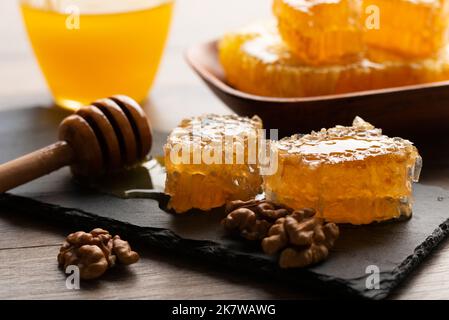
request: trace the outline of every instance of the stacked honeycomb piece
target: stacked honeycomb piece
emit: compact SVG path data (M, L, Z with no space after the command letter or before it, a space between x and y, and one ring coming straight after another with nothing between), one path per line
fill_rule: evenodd
M362 52L363 45L362 41L361 20L359 19L361 7L361 2L352 0L313 1L303 0L274 0L273 10L278 19L279 32L292 51L306 64L315 65L334 63L340 63L353 60Z
M364 39L369 46L380 48L389 51L393 51L407 58L426 58L433 55L446 45L447 41L447 30L449 22L449 1L445 0L363 0L363 5L368 13L375 6L374 10L378 10L379 14L379 28L370 28L369 25L365 25Z
M449 80L449 49L446 38L449 20L448 0L274 0L273 8L277 21L258 23L238 31L226 34L219 43L220 59L229 83L240 90L257 95L275 97L304 97L353 92ZM371 15L378 13L378 26L370 22ZM373 6L379 10L372 11Z

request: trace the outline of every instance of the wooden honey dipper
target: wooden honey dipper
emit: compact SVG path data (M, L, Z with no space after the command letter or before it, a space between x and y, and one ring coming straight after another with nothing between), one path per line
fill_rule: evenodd
M0 166L0 192L4 192L28 182L66 166L70 165L74 175L85 177L94 177L119 171L127 166L131 166L143 160L151 150L152 142L151 127L144 112L136 102L127 96L119 95L96 101L89 106L82 107L62 121L59 127L59 142L1 165Z

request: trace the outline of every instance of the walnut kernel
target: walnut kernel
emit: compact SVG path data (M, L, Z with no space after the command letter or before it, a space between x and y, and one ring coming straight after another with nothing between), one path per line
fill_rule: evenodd
M139 260L139 255L131 249L128 242L123 240L117 235L113 237L105 230L98 228L88 233L80 231L68 235L60 250L57 258L59 266L65 269L70 265L75 265L79 267L80 271L80 277L85 280L98 278L104 274L107 270L115 265L116 261L126 265L134 263Z

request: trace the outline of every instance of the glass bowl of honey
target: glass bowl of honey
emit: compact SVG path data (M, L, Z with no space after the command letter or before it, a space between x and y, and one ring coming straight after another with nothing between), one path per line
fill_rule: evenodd
M125 94L140 102L144 101L152 86L164 50L172 15L174 0L20 0L21 10L30 41L41 69L57 105L67 109L74 110L99 98L116 94Z

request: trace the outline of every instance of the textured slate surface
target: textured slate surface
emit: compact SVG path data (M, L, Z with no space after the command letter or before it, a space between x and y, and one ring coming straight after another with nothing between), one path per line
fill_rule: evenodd
M257 245L231 238L225 234L219 224L224 212L219 208L211 214L195 213L183 216L175 216L162 210L167 199L163 194L153 193L154 199L123 199L84 188L73 182L68 169L64 169L17 189L6 195L0 195L0 205L35 219L46 219L76 228L104 227L119 233L134 241L140 241L149 245L166 248L204 262L218 263L237 271L245 270L263 277L272 277L299 287L309 287L371 299L382 299L418 265L449 232L449 191L436 186L417 184L415 192L416 203L413 218L408 221L380 224L362 227L343 226L340 238L328 261L311 268L302 270L279 270L274 259L263 254ZM54 141L57 123L65 114L55 110L40 108L0 112L0 162L6 161ZM380 289L367 289L366 284L367 277L366 268L373 265L380 269ZM153 153L160 153L164 135L158 133Z

